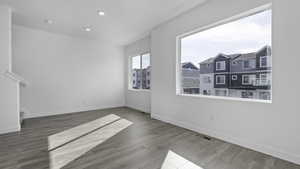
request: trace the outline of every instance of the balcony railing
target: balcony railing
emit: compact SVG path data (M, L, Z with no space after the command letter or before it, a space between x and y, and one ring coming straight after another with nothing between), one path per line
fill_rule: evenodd
M253 86L270 86L271 84L271 80L269 79L260 79L258 78L253 81Z

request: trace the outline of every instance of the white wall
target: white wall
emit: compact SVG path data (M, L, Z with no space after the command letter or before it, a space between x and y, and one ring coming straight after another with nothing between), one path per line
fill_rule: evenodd
M11 71L11 10L6 7L0 7L0 134L10 132L17 131L20 129L19 118L19 83L8 78L3 74L7 71Z
M126 57L125 66L125 84L126 102L126 106L149 113L151 112L151 109L150 102L151 104L150 97L151 94L150 91L144 90L133 90L128 88L129 80L128 78L130 67L129 63L132 56L136 56L147 52L150 52L150 37L148 36L131 44L126 46L125 49L125 59Z
M256 7L266 4L269 0L228 0L224 1L216 0L210 0L204 6L198 7L187 13L174 19L173 20L158 27L152 32L151 37L152 67L152 81L151 112L153 117L179 125L212 136L282 158L300 164L300 132L299 90L300 82L298 72L300 57L297 51L299 45L300 29L300 24L298 21L300 17L299 7L300 1L296 0L282 1L284 0L273 0L273 104L213 99L178 96L175 95L176 87L175 83L176 79L175 69L176 45L175 37L178 35L232 16Z
M125 106L124 85L124 78L123 74L124 66L123 48L115 46L102 42L76 38L18 26L14 26L13 31L13 70L27 80L30 84L25 88L21 88L21 107L27 110L25 117L35 117L97 109L121 106Z

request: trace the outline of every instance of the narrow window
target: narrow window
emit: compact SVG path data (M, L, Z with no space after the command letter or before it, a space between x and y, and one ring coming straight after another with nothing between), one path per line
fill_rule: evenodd
M244 69L254 69L255 68L256 60L252 59L247 59L249 60L244 60Z
M226 76L224 75L216 75L216 84L225 84L225 82Z
M226 68L226 62L224 61L219 61L217 62L216 63L216 70L225 70Z
M260 81L259 79L260 85L270 85L270 79L268 74L266 73L262 73L264 74L260 74L260 79L259 77Z
M242 75L242 84L245 85L255 85L256 79L256 75Z
M268 66L268 57L266 56L261 56L260 59L260 67L263 67L261 68L266 67Z
M150 74L151 70L150 59L150 53L146 53L144 54L132 57L131 58L131 67L132 77L130 77L132 84L131 88L136 89L150 89Z

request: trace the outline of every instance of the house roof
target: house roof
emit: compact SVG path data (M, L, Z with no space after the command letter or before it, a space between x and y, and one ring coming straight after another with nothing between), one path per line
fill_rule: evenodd
M234 59L242 54L234 54L228 55L221 53L216 56L208 59L207 59L202 62L199 63L201 64L205 64L214 62L214 61L217 57L222 56L227 58Z
M193 69L197 70L200 69L191 62L185 62L181 64L182 66L182 68L188 68L186 69L190 68L188 69Z
M258 53L266 49L270 51L271 51L271 46L267 45L264 46L255 53Z
M239 57L234 58L233 60L241 60L248 59L252 59L256 58L256 52L251 52L253 53L240 54Z
M202 64L212 63L216 57L212 57L212 58L207 59L199 63Z
M209 58L199 63L200 64L206 64L214 62L214 60L218 57L222 56L226 58L228 58L232 60L239 59L245 59L250 58L248 59L255 58L256 56L256 54L264 50L269 50L267 51L271 52L271 46L267 45L266 45L260 49L256 52L248 53L243 54L239 53L227 55L228 54L219 53L217 56Z
M241 55L243 54L237 53L239 54L234 54L228 55L226 56L232 59L234 59L240 56Z

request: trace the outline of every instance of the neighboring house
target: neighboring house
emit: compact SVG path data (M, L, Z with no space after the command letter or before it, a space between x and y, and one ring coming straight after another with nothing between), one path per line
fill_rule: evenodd
M200 92L199 86L200 82L200 72L199 68L194 65L193 63L189 62L185 63L182 63L181 76L181 81L183 93L188 94L199 94Z
M230 86L229 84L230 93L229 95L233 97L240 97L249 98L253 96L254 98L253 92L251 92L255 90L255 86L254 85L256 81L256 52L251 53L243 54L242 54L238 57L232 60L230 64L230 68L231 70L229 80Z
M214 67L214 81L215 95L218 96L228 96L229 94L229 90L230 82L229 78L231 69L230 70L230 66L231 60L236 58L240 56L240 54L236 54L228 55L224 54L220 54L216 56L213 63Z
M245 54L241 54L240 56L236 58L231 61L230 86L229 84L230 93L229 95L234 97L249 98L254 98L268 100L271 98L271 91L270 93L271 85L271 47L266 46L257 52Z
M151 66L146 67L148 68L142 69L133 69L132 71L132 75L131 79L132 83L132 88L135 89L150 89L151 81Z
M204 61L199 64L200 66L200 94L207 95L215 95L214 90L214 59L216 58L211 58Z
M249 98L253 98L266 100L270 100L271 96L271 91L270 93L271 85L271 46L266 46L256 52L244 54L231 54L233 55L220 54L215 57L206 60L200 63L200 93L204 95L229 96L232 97Z
M142 81L142 76L141 72L142 73L141 69L133 69L132 71L132 75L131 79L132 83L132 88L135 89L139 89L141 85Z
M150 89L151 79L151 66L146 67L148 68L142 69L143 76L142 77L142 88L145 89Z

